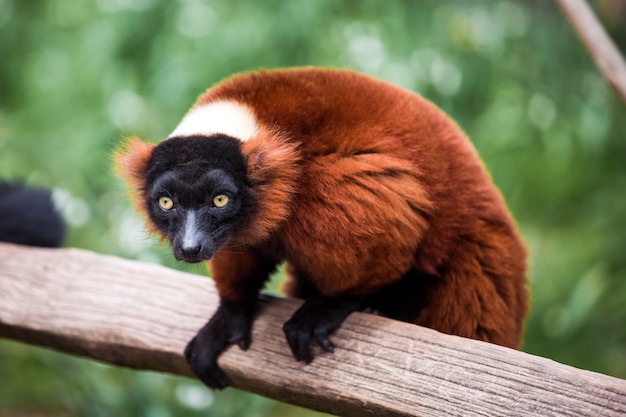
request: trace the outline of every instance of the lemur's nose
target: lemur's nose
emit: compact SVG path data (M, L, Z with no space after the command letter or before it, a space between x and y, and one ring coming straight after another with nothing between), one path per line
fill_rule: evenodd
M202 249L202 245L199 243L195 243L197 244L185 245L180 245L179 250L180 253L184 259L182 260L196 260L198 256Z

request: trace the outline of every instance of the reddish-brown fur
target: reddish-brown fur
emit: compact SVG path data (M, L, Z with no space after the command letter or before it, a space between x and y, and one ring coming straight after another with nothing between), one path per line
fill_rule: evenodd
M146 229L152 233L158 233L158 229L149 220L147 216L147 211L146 202L142 195L145 179L145 171L154 147L152 143L146 143L135 137L131 137L124 142L116 151L114 155L116 173L126 181L129 196L137 212L145 216Z
M527 306L526 251L502 200L469 141L453 121L432 104L417 95L381 81L349 71L306 69L264 71L236 76L212 88L200 97L196 106L219 100L230 100L245 104L253 111L261 128L259 135L242 144L257 207L245 226L210 263L222 299L243 298L242 288L261 288L265 274L284 258L290 265L291 276L284 288L292 295L299 295L303 277L312 282L320 293L327 296L367 295L399 279L410 269L433 278L425 288L428 292L414 322L444 332L514 347L519 346ZM121 174L135 190L142 187L141 167L145 164L147 149L131 141L127 152L117 158ZM255 273L259 282L250 286L241 280L254 280Z

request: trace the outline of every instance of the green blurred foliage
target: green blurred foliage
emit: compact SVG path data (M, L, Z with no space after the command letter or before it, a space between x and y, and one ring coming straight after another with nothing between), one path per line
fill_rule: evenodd
M285 1L183 0L62 0L34 1L0 0L0 178L23 178L29 183L51 187L71 229L67 245L175 266L168 249L147 238L111 170L110 154L122 136L133 134L155 142L166 136L204 88L236 72L265 68L308 65L355 68L421 93L447 111L471 137L516 217L531 250L532 311L528 319L524 350L575 366L626 378L626 110L606 85L566 21L550 1L366 1L300 0ZM271 416L306 415L304 411L232 389L213 394L192 380L147 372L131 371L7 341L0 341L0 415L95 416ZM626 16L619 0L594 2L621 50L626 47Z

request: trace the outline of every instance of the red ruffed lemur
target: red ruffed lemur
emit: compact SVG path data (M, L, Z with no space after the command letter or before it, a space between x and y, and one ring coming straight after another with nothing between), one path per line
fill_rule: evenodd
M312 361L311 340L332 353L334 347L329 337L351 312L365 310L452 334L512 347L519 346L527 307L526 251L502 199L468 139L451 119L424 98L388 83L352 71L302 68L245 73L225 80L202 94L169 137L155 146L131 137L116 154L117 171L126 181L138 211L147 216L147 229L169 240L176 260L191 262L208 261L221 300L218 309L184 351L191 368L208 387L224 388L230 380L217 365L217 358L231 343L245 349L251 344L251 328L258 293L278 264L286 260L285 294L306 300L283 327L289 347L298 361Z

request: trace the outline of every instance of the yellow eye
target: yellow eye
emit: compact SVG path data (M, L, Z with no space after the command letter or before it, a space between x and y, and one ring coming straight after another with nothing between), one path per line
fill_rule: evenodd
M174 204L173 200L171 198L163 196L159 198L158 203L161 209L166 210L170 210L173 208Z
M228 204L229 200L229 197L225 195L218 195L213 198L213 203L215 207L220 208L224 207Z

